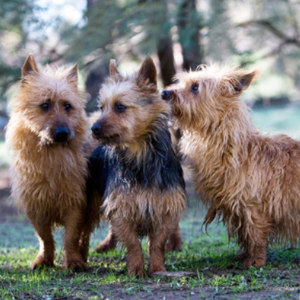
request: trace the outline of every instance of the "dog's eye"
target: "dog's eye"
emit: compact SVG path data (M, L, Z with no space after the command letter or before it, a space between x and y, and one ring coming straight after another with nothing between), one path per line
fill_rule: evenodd
M199 89L199 85L197 84L193 84L191 88L192 92L196 93L198 90Z
M49 111L50 109L50 103L46 102L40 105L40 106L43 111Z
M72 109L72 106L69 104L65 104L65 111L68 112Z
M125 111L126 108L127 107L121 104L116 104L115 107L116 112L121 113Z

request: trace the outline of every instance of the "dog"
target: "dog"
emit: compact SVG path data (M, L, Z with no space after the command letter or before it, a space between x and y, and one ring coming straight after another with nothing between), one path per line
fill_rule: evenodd
M88 172L87 164L88 126L84 109L85 101L82 94L78 91L77 84L78 80L77 65L70 69L54 69L47 66L43 71L38 67L33 56L29 55L24 64L22 70L21 86L14 100L10 121L7 127L6 140L13 153L11 171L12 196L18 201L18 205L23 209L33 226L40 243L40 250L32 265L33 270L41 266L53 267L54 263L55 247L52 232L54 225L63 225L65 229L64 247L65 251L65 267L77 270L85 269L85 264L87 260L90 232L84 232L89 224L84 224L86 209L86 196L85 191Z
M246 105L239 97L258 76L258 71L248 71L227 66L212 65L199 67L196 71L185 72L176 76L177 82L162 92L162 98L172 105L172 114L182 131L183 136L180 142L181 151L189 164L195 171L195 186L201 198L209 207L205 220L206 226L216 218L222 219L227 224L229 237L237 236L237 241L243 250L236 258L243 260L245 268L252 266L259 267L265 265L267 257L267 244L275 241L283 244L290 242L292 246L296 244L300 231L300 225L299 221L300 213L299 205L300 201L300 143L285 135L267 136L260 133L251 122L251 118Z
M138 236L147 236L150 259L148 271L149 275L159 271L165 271L164 262L165 245L171 234L174 241L179 236L180 241L178 222L186 203L185 185L180 163L172 147L170 134L168 130L168 121L170 110L170 105L160 99L160 95L157 89L157 75L155 66L151 58L147 57L144 61L138 73L128 77L123 77L118 71L114 61L110 61L110 76L105 81L100 90L100 106L102 113L100 117L92 126L93 136L101 142L99 146L92 155L90 161L90 166L91 185L98 196L103 198L102 210L105 218L110 222L110 233L107 239L119 241L128 249L127 265L129 274L140 277L145 275L145 271L141 245Z

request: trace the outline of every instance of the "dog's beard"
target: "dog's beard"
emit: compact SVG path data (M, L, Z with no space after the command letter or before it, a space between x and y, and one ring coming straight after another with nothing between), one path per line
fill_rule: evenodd
M98 139L104 144L111 145L120 145L122 142L121 136L118 134L113 134L115 135L108 136L104 136Z

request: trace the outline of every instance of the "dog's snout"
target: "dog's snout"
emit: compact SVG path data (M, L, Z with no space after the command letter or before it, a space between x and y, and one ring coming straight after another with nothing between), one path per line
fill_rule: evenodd
M95 123L91 128L92 131L97 137L100 133L102 128L100 123Z
M161 94L162 99L165 100L169 100L171 96L172 92L167 90L163 90Z
M55 142L63 142L67 141L68 136L69 132L68 128L64 127L57 127L55 130L55 134L54 138Z

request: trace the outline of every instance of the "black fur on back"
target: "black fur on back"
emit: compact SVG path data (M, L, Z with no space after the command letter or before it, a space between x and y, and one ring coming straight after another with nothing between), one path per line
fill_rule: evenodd
M111 189L117 188L121 188L129 191L132 188L148 189L155 188L163 192L173 187L180 187L185 191L185 185L183 177L183 172L179 160L176 155L172 146L171 137L167 125L167 118L164 116L156 120L147 136L145 138L145 142L142 155L138 158L128 154L128 148L114 147L100 144L93 152L89 160L89 168L90 176L87 188L90 195L90 190L96 190L99 194L104 196L104 200Z

